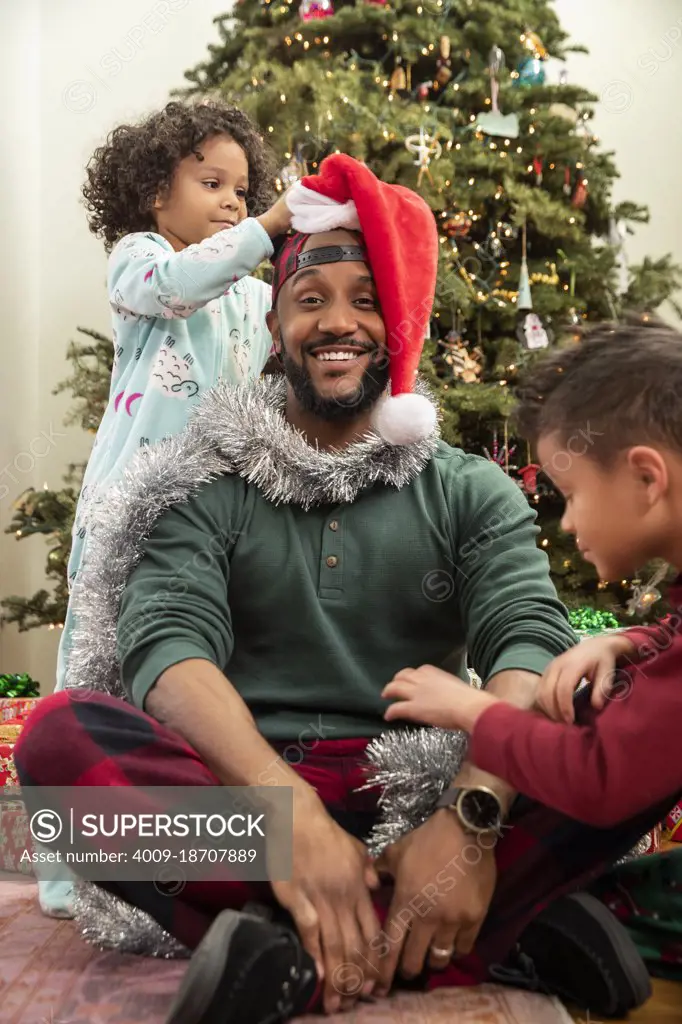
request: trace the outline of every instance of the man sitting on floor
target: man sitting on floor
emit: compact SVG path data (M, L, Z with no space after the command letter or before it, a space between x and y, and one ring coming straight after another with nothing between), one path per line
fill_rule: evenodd
M563 894L607 867L663 815L661 807L607 832L591 828L516 795L507 785L464 762L446 802L422 826L390 846L376 866L363 843L377 817L376 792L360 792L365 745L385 730L383 688L403 667L435 663L465 676L467 656L489 690L522 707L532 706L537 680L549 661L576 642L548 575L547 557L536 547L535 515L518 487L496 465L439 441L434 405L414 382L435 292L438 238L432 211L415 192L379 182L365 166L339 154L292 192L296 233L286 239L276 259L270 327L285 375L237 390L214 388L183 435L144 453L100 511L78 597L82 634L73 649L66 690L42 701L17 744L16 761L22 785L249 786L276 782L293 790L293 873L288 882L189 884L172 900L148 882L106 884L108 891L146 912L194 954L169 1023L279 1022L321 1005L328 1013L386 992L403 977L433 987L505 977L500 965L539 928L534 981L517 972L516 981L570 993L599 1013L627 1010L648 995L646 973L627 979L621 965L622 938L584 903L567 913ZM403 913L439 876L441 881L428 914L414 913L406 930ZM557 927L546 964L539 961L554 917L563 913L571 928ZM441 876L464 855L466 885ZM271 919L241 910L248 903L271 904ZM73 686L97 690L85 701Z

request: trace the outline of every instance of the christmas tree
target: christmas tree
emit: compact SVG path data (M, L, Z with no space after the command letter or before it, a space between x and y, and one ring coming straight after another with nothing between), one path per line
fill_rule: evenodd
M597 97L569 80L562 62L568 53L585 49L570 42L548 0L394 0L238 0L232 12L215 20L221 41L209 47L209 59L188 72L183 96L215 96L239 105L254 118L281 161L278 190L316 169L327 154L341 150L365 161L380 178L418 190L432 208L440 230L440 273L430 334L421 369L438 394L443 416L443 437L450 443L493 459L516 479L540 514L540 543L548 553L555 584L567 605L609 609L627 622L627 607L639 585L638 617L646 614L657 594L642 581L600 581L559 528L562 503L524 443L512 436L509 418L514 384L525 365L547 346L579 343L579 330L586 324L636 314L645 320L680 287L681 271L668 256L628 267L625 248L626 234L648 219L647 209L630 201L614 205L610 194L618 174L612 154L602 151L590 123Z
M392 0L237 0L233 10L215 21L221 42L210 46L208 60L188 72L183 97L219 97L249 112L280 159L279 191L317 167L326 154L341 150L367 162L380 178L418 190L432 207L440 232L440 272L433 317L421 369L439 397L444 440L494 460L518 482L539 514L541 546L548 552L554 583L569 608L607 609L625 623L629 604L640 619L657 612L659 578L643 574L642 581L600 581L559 528L562 502L510 425L514 384L527 362L549 345L576 344L581 326L634 313L644 321L681 285L682 273L668 255L628 267L625 242L634 225L648 221L647 208L630 202L613 204L612 187L618 174L612 153L603 152L590 124L597 97L570 81L560 63L569 52L584 49L569 42L548 0ZM22 538L40 532L50 540L47 573L56 590L5 601L6 617L23 628L63 623L71 526L82 467L72 467L63 491L27 492L19 498L10 530ZM71 387L80 405L72 418L94 433L106 403L112 354L110 340L86 330L95 344L69 348L75 374L56 390ZM584 610L574 621L585 626L598 621Z
M27 489L15 502L13 518L6 532L14 533L19 541L38 534L44 536L49 545L46 568L46 578L54 584L52 591L41 589L29 599L13 595L2 601L4 622L16 622L20 631L46 625L50 628L60 628L65 618L68 598L67 567L71 546L71 531L85 464L73 464L68 467L61 490L54 491L45 486L44 490ZM97 332L84 328L76 329L91 340L87 343L71 341L66 354L73 367L71 376L56 386L52 393L58 394L70 389L77 404L65 420L66 425L78 424L91 434L95 433L106 407L113 359L113 348L111 340Z

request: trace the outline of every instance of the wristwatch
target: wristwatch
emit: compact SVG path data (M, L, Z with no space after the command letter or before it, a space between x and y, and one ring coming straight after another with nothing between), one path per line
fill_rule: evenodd
M465 831L478 835L499 832L503 822L502 806L498 797L491 789L483 786L475 787L450 787L443 792L436 804L436 809L447 808L453 811L457 816Z

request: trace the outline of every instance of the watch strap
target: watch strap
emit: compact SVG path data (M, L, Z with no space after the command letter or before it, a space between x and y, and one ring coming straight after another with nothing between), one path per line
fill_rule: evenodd
M436 809L451 807L456 804L459 797L463 790L463 787L447 787L438 799L436 803Z

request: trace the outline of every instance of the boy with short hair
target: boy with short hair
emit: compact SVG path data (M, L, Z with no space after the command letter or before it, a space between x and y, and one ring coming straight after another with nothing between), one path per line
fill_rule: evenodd
M682 758L679 753L679 724L682 719L682 614L682 575L670 589L670 599L677 611L661 624L588 640L558 657L546 670L539 687L539 705L548 715L516 708L431 666L399 672L383 693L394 701L385 713L386 720L407 719L472 733L468 756L478 767L506 780L516 790L575 819L606 829L667 798L673 807L682 790ZM534 367L519 392L518 420L520 433L537 445L539 461L567 502L561 528L575 535L578 547L605 580L632 575L651 558L661 558L682 569L682 335L657 321L648 326L641 320L634 324L602 326L588 335L581 345L559 350ZM592 681L592 702L578 698L573 722L572 692L585 675ZM629 667L618 675L620 686L610 693L614 669L626 657Z

